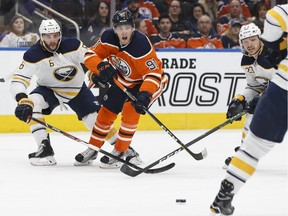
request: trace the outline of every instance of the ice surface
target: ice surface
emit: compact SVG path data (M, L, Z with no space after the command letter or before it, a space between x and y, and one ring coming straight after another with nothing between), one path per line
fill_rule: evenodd
M57 133L51 133L51 141L56 155L57 165L52 167L38 167L30 165L27 155L37 149L33 139L32 135L24 133L16 134L0 134L0 216L116 216L204 216L210 214L209 207L219 189L221 180L224 176L225 172L222 168L225 158L233 154L234 147L240 143L241 130L221 130L214 133L195 144L189 148L196 152L206 147L208 151L208 157L201 161L196 161L184 150L159 165L163 165L173 162L177 163L175 167L169 171L159 174L142 174L134 178L125 175L118 170L107 170L99 168L99 155L95 164L88 167L77 167L73 166L75 155L87 148L85 146ZM258 169L254 175L234 198L235 212L234 216L282 216L287 215L287 137L285 142L277 146L259 162ZM163 131L138 131L135 136L132 145L140 154L145 163L143 167L159 159L180 146L170 136ZM201 130L193 131L173 131L178 137L184 144L207 131ZM71 133L85 140L89 140L89 132ZM186 199L186 204L177 204L175 199ZM103 146L106 151L112 150L112 146Z

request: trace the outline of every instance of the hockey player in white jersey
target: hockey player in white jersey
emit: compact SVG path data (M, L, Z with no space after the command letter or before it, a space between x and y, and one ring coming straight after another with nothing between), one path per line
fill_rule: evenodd
M239 34L239 41L243 55L241 62L241 67L245 73L247 83L245 89L241 94L237 94L230 103L226 114L226 118L228 119L241 112L246 108L249 102L251 107L258 102L259 95L263 93L267 86L269 81L273 76L276 70L270 61L267 57L268 47L264 46L260 38L261 30L254 23L250 23L241 27ZM242 131L242 135L241 144L246 136L252 119L253 113L249 113L249 108L245 119L244 127ZM225 161L225 169L230 162L232 158L228 157ZM238 147L234 150L236 150L240 147Z
M11 83L10 90L18 105L15 110L16 117L29 124L32 133L38 146L38 151L30 154L28 156L32 165L36 165L40 166L47 165L55 165L56 161L54 157L54 152L46 128L40 124L30 120L32 116L37 119L44 120L44 115L49 115L59 104L63 109L68 105L77 115L79 120L81 120L91 132L100 106L94 95L86 85L84 81L85 74L82 68L81 64L84 60L84 55L88 49L77 39L62 37L60 26L53 18L49 20L43 20L39 28L40 40L28 50L24 53L23 60L19 67L14 73ZM77 155L75 165L83 165L90 164L97 156L97 152L88 148L87 150ZM37 78L37 87L27 95L27 88L30 84L31 79L34 74ZM113 143L117 136L116 130L112 128L109 135L107 136L108 142ZM136 151L130 151L131 154L139 156Z
M232 204L233 197L252 175L256 170L259 160L264 156L276 145L283 142L284 137L287 132L287 109L288 87L288 61L287 52L288 8L288 4L277 5L268 11L266 17L264 24L264 30L261 36L265 42L264 43L271 48L286 54L277 66L277 70L270 82L266 90L260 98L255 110L250 126L250 130L243 143L232 159L227 169L226 175L224 179L221 183L221 187L214 201L210 207L212 213L224 215L232 215L234 211ZM277 209L277 203L275 207ZM246 208L248 212L250 210Z

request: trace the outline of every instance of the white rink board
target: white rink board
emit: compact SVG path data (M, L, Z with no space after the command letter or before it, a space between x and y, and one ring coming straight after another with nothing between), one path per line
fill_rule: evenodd
M241 93L246 85L245 76L240 66L241 56L240 51L230 50L213 51L180 49L182 50L157 51L158 55L162 61L165 73L169 76L169 83L163 95L151 106L151 111L157 113L220 113L226 111L228 101L237 93ZM6 76L10 74L20 65L25 49L9 49L0 49L0 77ZM0 83L0 100L5 102L6 105L0 107L0 115L9 115L13 114L16 104L12 98L9 91L9 82L5 83ZM58 114L73 113L72 111L68 111L62 112L57 108L54 113ZM31 83L30 89L34 88L35 84Z

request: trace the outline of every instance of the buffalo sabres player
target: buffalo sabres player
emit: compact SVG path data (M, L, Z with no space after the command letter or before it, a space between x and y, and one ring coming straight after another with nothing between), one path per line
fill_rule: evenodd
M28 50L24 53L23 60L19 67L14 73L11 83L10 91L18 104L15 110L16 117L29 124L32 133L38 146L38 151L32 153L28 156L32 165L55 165L56 161L54 157L54 152L50 143L49 135L44 126L33 121L30 121L32 115L36 119L44 120L44 115L49 115L59 104L62 108L68 105L77 115L79 120L82 120L89 130L92 130L100 105L89 88L85 85L84 78L85 74L80 63L83 63L85 54L87 50L80 40L62 37L60 26L53 18L49 20L43 20L39 28L40 40ZM88 150L77 155L75 165L83 165L90 164L97 156L97 152ZM37 87L27 96L27 89L34 74L37 78ZM111 129L109 142L114 142L117 136L115 129Z
M244 127L242 133L242 137L241 144L246 136L249 129L249 126L252 119L253 113L249 113L253 108L259 98L259 95L263 93L267 86L269 81L273 76L276 70L275 69L270 61L267 57L268 48L263 44L260 38L261 32L258 26L253 23L241 26L239 34L239 41L243 54L241 62L241 67L245 73L247 84L242 94L237 94L230 103L226 114L226 118L228 119L241 112L246 108L249 102L250 108L247 109L248 113L247 112ZM225 162L227 166L230 162L232 157L228 157ZM235 150L239 149L238 146ZM240 118L236 120L242 120Z
M219 213L223 215L232 215L234 211L232 204L233 197L252 175L255 171L259 160L264 156L276 145L283 142L284 137L287 132L287 114L288 82L288 73L287 40L288 18L287 14L288 8L288 4L277 5L268 11L266 15L266 19L264 23L264 30L262 36L261 36L267 46L280 52L285 54L282 60L277 65L277 69L266 90L260 98L255 110L250 126L250 130L243 143L232 159L227 169L227 173L225 178L221 183L221 188L210 208L213 213Z
M118 133L118 137L114 146L113 154L119 157L125 157L124 153L129 147L138 124L140 114L145 114L144 108L148 108L162 92L164 85L167 80L163 73L162 64L157 56L154 48L147 37L135 30L135 25L134 18L129 10L116 11L112 19L113 25L113 29L108 29L104 31L99 41L86 53L84 62L86 67L94 73L94 77L98 77L105 83L110 83L111 86L103 98L103 105L100 109L90 139L90 143L100 148L104 143L104 139L107 135L111 126L120 112L122 115L120 128ZM104 168L117 168L122 164L111 158L105 156L100 159L102 163L100 166ZM123 85L137 98L136 102L129 101L127 95L114 83L113 79L117 79ZM110 61L104 61L107 57Z

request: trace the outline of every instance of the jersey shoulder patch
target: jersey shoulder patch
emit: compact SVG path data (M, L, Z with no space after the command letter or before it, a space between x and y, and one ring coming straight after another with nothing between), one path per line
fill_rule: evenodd
M269 69L273 67L272 64L267 57L265 52L267 52L267 49L265 48L258 57L257 59L257 63L262 67L266 69Z
M130 43L124 50L134 57L137 58L138 58L147 54L151 51L152 47L150 41L149 43L149 39L146 36L142 34L137 31L134 31L134 34L132 39Z
M111 28L106 30L102 33L101 38L101 43L107 43L112 45L115 46L119 47L120 46L118 38L116 34L115 34L113 29Z
M38 40L38 42L30 47L30 48L24 53L23 60L31 63L35 63L51 56L53 56L53 54L45 50L40 44L40 40Z
M251 56L252 57L245 55L244 54L241 60L241 66L244 66L251 65L255 62L255 58Z
M68 52L76 51L79 47L81 43L78 39L71 38L67 38L63 37L59 48L59 49L56 51L61 53L64 54Z

